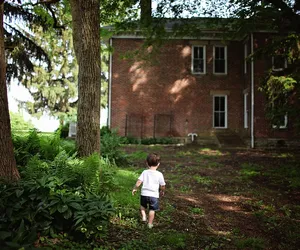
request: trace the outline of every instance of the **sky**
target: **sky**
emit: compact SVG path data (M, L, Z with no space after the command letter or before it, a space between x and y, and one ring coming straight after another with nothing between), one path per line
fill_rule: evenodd
M55 131L58 127L59 125L59 121L55 118L44 115L39 119L32 117L29 113L24 110L19 111L18 104L18 100L21 101L27 101L31 100L31 97L29 93L26 88L22 86L18 86L16 82L12 82L12 83L8 89L8 94L9 110L15 113L21 113L26 121L31 120L35 127L39 130L43 132L51 132Z
M28 101L32 100L30 95L26 88L22 85L18 85L14 80L10 86L9 86L8 90L8 94L9 110L15 113L21 113L26 121L30 120L37 129L43 132L52 132L56 130L59 126L59 122L56 118L52 117L47 116L49 115L44 115L39 119L36 118L32 116L27 112L24 110L19 110L18 105L18 101ZM101 111L101 115L100 126L105 126L107 123L107 109L102 109Z

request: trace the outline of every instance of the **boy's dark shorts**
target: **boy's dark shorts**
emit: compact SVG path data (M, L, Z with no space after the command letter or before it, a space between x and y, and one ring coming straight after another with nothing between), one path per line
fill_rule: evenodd
M141 196L140 198L140 202L141 206L143 206L146 210L148 207L149 204L149 210L158 211L159 209L159 198L146 196Z

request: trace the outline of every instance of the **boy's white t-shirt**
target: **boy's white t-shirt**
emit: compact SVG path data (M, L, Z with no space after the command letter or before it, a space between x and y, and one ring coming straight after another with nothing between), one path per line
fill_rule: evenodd
M141 195L144 196L148 196L152 197L159 198L159 187L162 186L166 185L164 179L163 174L160 172L156 170L146 169L148 170L144 170L138 179L143 182L143 185L141 191Z

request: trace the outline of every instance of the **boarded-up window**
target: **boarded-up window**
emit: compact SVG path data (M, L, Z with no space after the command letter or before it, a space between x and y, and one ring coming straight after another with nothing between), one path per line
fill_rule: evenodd
M126 123L125 136L137 138L142 138L143 134L143 116L138 114L128 114L126 117Z
M167 137L171 135L172 135L172 115L164 114L156 114L154 120L154 136L155 138L160 137Z

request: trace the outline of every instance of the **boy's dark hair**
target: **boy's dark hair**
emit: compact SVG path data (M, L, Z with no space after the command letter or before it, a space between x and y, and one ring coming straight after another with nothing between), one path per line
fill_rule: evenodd
M148 155L146 161L147 159L147 163L149 167L153 166L157 166L160 162L160 157L159 155L155 153L152 153Z

